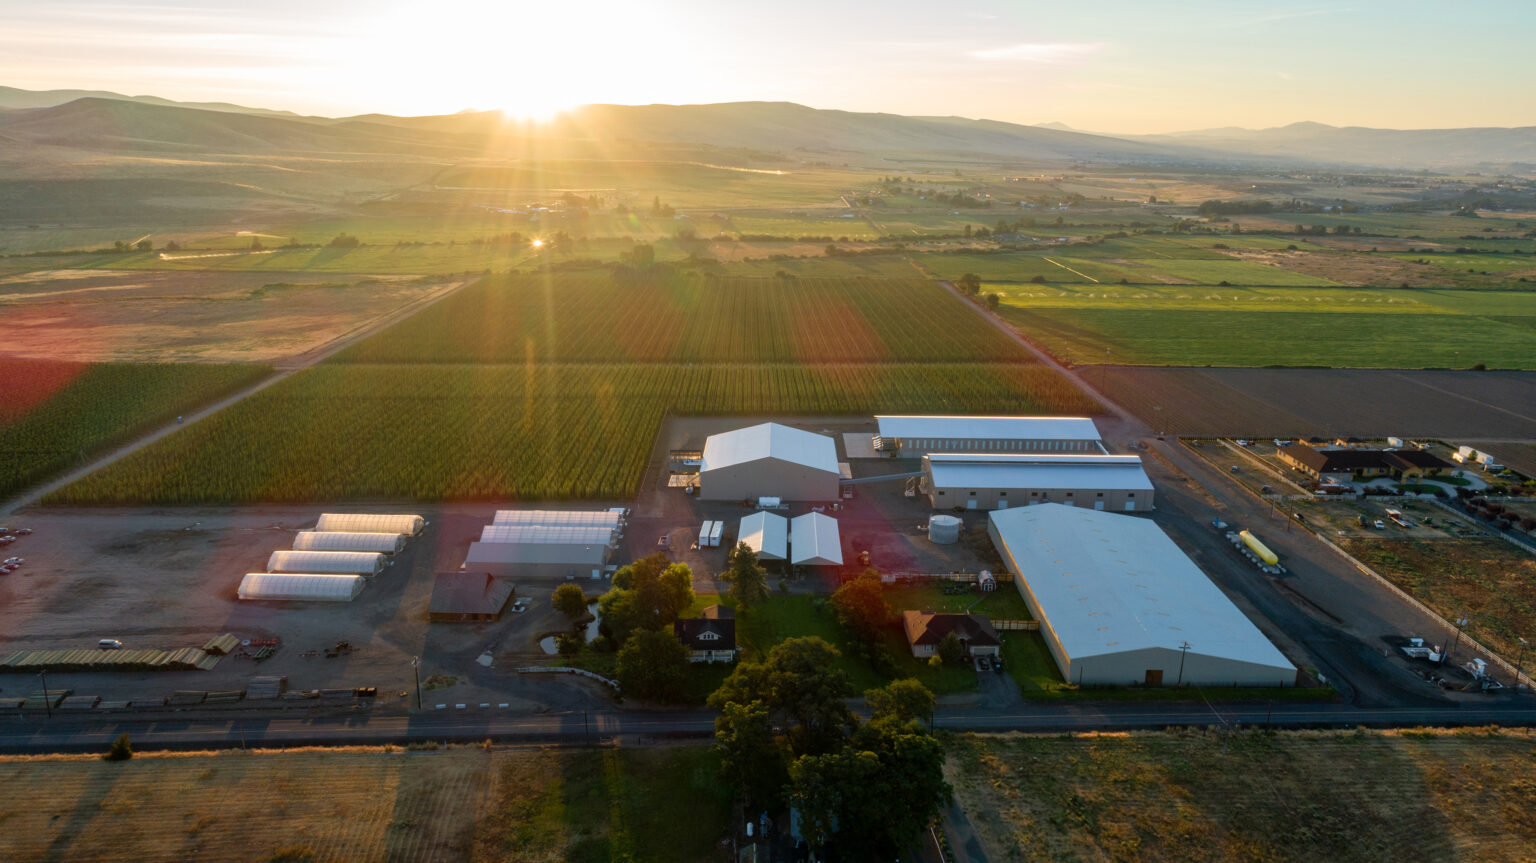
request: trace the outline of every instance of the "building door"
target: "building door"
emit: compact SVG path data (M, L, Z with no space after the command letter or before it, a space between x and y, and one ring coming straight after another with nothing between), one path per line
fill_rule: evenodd
M1127 500L1125 504L1124 510L1127 512L1132 512L1136 510L1136 504L1134 500Z
M1008 500L1005 498L1001 498L997 501L996 510L1006 510L1008 507Z
M973 510L977 509L977 501L974 497L967 500L967 504L966 508L969 510Z
M1104 500L1095 500L1094 505L1094 509L1097 511L1102 511L1105 509Z
M1149 669L1145 671L1145 678L1144 683L1148 686L1162 686L1163 671L1160 669Z

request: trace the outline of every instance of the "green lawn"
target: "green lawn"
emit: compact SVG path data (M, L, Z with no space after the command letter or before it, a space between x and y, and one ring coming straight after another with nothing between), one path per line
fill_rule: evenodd
M999 583L997 591L989 592L970 591L960 594L945 594L938 584L891 588L886 593L887 599L898 612L905 609L948 612L968 611L999 620L1033 620L1024 600L1012 583Z

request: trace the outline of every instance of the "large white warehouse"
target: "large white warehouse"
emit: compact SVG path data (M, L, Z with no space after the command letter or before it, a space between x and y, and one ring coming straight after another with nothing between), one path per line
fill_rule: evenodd
M386 562L383 554L366 552L279 550L270 554L267 570L274 573L309 573L378 575L383 569Z
M991 512L988 530L1032 613L1065 681L1094 685L1205 685L1286 686L1295 684L1297 672L1274 645L1153 522L1136 517L1052 504Z
M834 439L775 423L765 423L708 437L703 451L700 473L700 498L710 500L754 500L765 496L797 501L830 501L838 498L840 474Z
M1099 433L1092 419L1077 417L900 415L876 416L879 432L874 441L875 450L905 458L913 458L930 453L1105 453Z
M309 573L247 573L238 588L238 599L256 601L350 601L360 594L365 584L365 579L357 575L315 574Z
M1154 489L1137 455L1079 454L956 454L934 453L923 458L923 489L935 509L954 508L989 510L1052 502L1115 512L1152 511Z

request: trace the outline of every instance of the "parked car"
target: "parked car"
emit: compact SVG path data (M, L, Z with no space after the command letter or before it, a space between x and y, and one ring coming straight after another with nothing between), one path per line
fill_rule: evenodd
M4 564L20 564L25 563L25 559L20 557L11 557L3 561Z
M670 550L670 537L664 534L660 536L657 545L658 550L665 551Z
M98 647L102 650L114 650L123 648L123 644L120 640L107 638L103 638L98 641Z
M987 657L981 656L976 658L976 662L978 669L983 671L990 670L991 667Z
M4 564L0 566L0 574L8 574L18 569L20 565L18 564Z
M30 528L19 528L14 531L15 535L20 536L27 535L31 535L34 531Z
M1373 528L1380 530L1385 530L1385 524L1383 520L1377 519L1374 523Z
M993 671L998 674L1002 674L1004 671L1004 664L1001 656L995 656L992 660Z
M4 535L0 537L0 545L7 545L16 541L17 537L13 535Z

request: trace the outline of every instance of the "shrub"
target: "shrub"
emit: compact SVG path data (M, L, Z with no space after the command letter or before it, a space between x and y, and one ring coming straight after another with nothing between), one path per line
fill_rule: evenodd
M131 759L133 755L129 735L125 733L114 740L107 753L101 757L106 761L123 761Z

